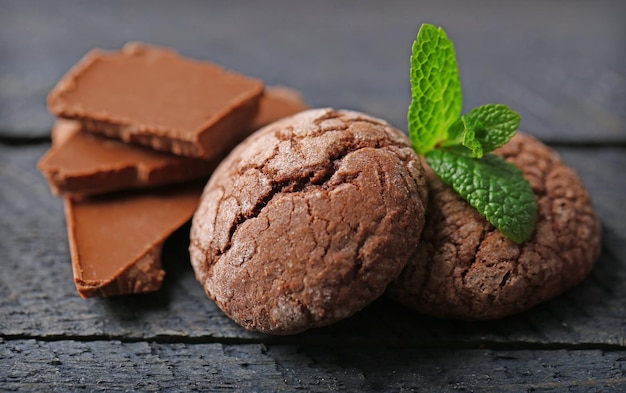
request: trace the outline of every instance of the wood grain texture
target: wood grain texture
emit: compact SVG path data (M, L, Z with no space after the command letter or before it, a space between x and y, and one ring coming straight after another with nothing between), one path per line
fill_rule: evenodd
M619 0L584 2L524 2L506 3L483 0L471 2L393 0L381 7L377 1L343 1L293 2L282 0L251 4L190 1L126 2L122 0L96 2L0 0L0 136L7 138L46 137L53 119L45 110L45 96L61 76L85 53L93 47L116 49L133 39L176 48L185 55L214 61L274 84L286 84L300 89L311 105L361 110L386 119L401 128L406 128L406 111L410 98L408 79L410 47L420 24L426 22L444 26L456 43L465 95L466 109L490 102L505 103L522 113L522 128L545 140L574 142L626 142L626 55L623 49L626 3Z
M0 342L0 385L5 389L60 391L76 390L129 391L236 391L240 392L293 391L320 392L360 391L401 392L419 391L430 392L456 392L460 391L501 392L535 391L548 392L622 392L626 388L625 351L519 351L443 349L428 350L383 347L361 348L253 344L243 345L208 344L166 344L142 342L97 341L93 342L17 340Z
M74 287L61 201L51 196L41 175L36 171L35 163L47 148L46 144L37 146L0 146L0 248L3 252L3 273L0 277L0 335L12 338L30 337L46 339L69 338L84 340L99 339L152 340L188 342L307 342L359 344L373 342L389 345L411 345L419 347L456 346L470 348L485 344L510 348L560 346L579 348L617 348L626 346L626 255L623 245L626 241L624 199L624 183L613 176L600 174L616 174L626 165L626 149L559 149L565 160L577 170L589 188L605 229L604 252L591 275L582 284L563 295L520 315L493 322L460 322L435 319L416 314L383 298L354 317L335 325L288 338L272 338L246 331L228 319L205 295L193 275L186 250L188 226L166 242L163 260L167 274L162 290L153 294L102 299L80 299Z

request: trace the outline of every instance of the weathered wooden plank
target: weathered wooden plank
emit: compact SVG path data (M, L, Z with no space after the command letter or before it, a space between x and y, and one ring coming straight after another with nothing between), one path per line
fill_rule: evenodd
M308 392L361 391L399 392L403 391L445 392L466 391L499 392L538 391L545 392L622 392L626 388L625 351L568 350L542 351L436 349L428 350L379 346L361 348L345 347L276 345L172 344L138 342L100 341L88 342L66 341L45 342L32 340L0 341L0 385L6 390L35 391L101 390L110 391L259 391L304 391Z
M67 69L92 47L119 48L128 40L142 40L176 48L186 55L215 61L273 83L287 84L300 89L313 106L331 106L362 110L384 118L403 129L409 100L408 61L411 43L420 24L426 22L443 25L456 42L468 108L493 101L509 104L522 114L522 127L546 140L563 141L626 141L626 55L623 49L623 18L626 13L626 4L621 0L565 3L555 2L432 2L396 1L386 3L383 11L378 1L308 2L295 3L283 0L251 4L204 2L128 2L117 0L104 3L36 0L28 1L2 0L0 18L0 137L46 136L52 119L46 112L44 99L48 91Z
M0 146L0 246L3 270L0 276L0 335L9 338L31 337L47 339L61 338L94 339L171 340L187 342L226 342L230 340L252 340L256 342L311 342L361 345L370 341L390 345L410 345L424 347L452 346L475 347L484 344L512 347L553 345L584 348L591 346L626 347L626 275L625 184L617 176L626 166L626 148L594 149L559 149L565 159L578 170L590 189L605 228L604 251L597 266L587 280L566 294L523 314L499 321L474 323L440 320L418 315L383 298L348 321L293 337L277 339L247 332L232 322L205 296L190 267L186 250L186 234L184 229L166 243L164 261L167 274L163 289L155 294L104 299L80 299L74 287L61 201L51 196L43 178L35 168L35 163L48 146Z
M569 165L575 169L591 193L593 203L604 224L607 228L609 237L615 234L626 236L626 222L623 218L624 210L626 203L626 183L624 179L625 148L609 148L597 149L580 147L578 148L567 148L557 149L562 159ZM626 252L626 247L622 246L612 250L616 252Z

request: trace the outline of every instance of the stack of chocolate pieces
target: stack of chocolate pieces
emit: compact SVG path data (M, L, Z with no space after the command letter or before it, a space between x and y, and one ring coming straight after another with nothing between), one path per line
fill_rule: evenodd
M226 70L214 64L184 58L170 49L132 43L117 52L91 51L63 77L48 96L48 109L59 118L52 129L52 146L37 166L47 179L53 194L64 197L67 227L76 286L81 297L108 296L159 290L165 274L161 265L161 248L168 236L188 221L196 210L204 185L217 164L234 146L255 130L274 121L307 108L297 92L285 87L265 87L262 81Z

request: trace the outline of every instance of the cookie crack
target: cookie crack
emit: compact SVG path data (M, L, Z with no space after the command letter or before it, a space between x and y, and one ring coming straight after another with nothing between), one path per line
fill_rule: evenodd
M246 221L251 218L258 217L261 211L282 188L281 188L280 184L272 184L272 187L268 193L261 197L253 207L248 212L239 212L235 217L229 229L227 241L223 248L217 250L216 255L220 256L228 252L232 247L232 239L240 226Z
M306 176L303 176L292 179L288 179L281 181L272 180L270 189L266 194L259 198L252 208L247 211L238 213L229 229L227 241L224 247L217 252L217 256L225 254L232 246L232 240L235 234L241 225L248 220L258 217L266 206L279 194L295 193L307 191L312 186L321 186L328 182L335 172L338 165L336 162L341 159L334 160L330 168L324 168L316 170L313 168L306 172Z
M372 139L361 139L356 137L356 131L351 128L360 123L366 123L381 126L375 121L364 117L348 118L338 111L330 111L312 122L318 128L305 135L295 135L291 132L287 132L290 136L290 142L298 146L300 141L319 136L327 132L342 132L346 135L340 139L339 147L330 152L327 162L303 168L299 173L283 180L277 180L275 170L268 170L268 164L281 152L277 144L271 153L261 165L257 164L244 165L236 171L240 173L253 169L270 180L270 189L255 202L252 208L237 213L229 229L225 245L215 253L218 257L228 252L232 247L233 238L240 227L248 220L258 217L266 206L279 194L307 192L314 188L320 188L328 192L333 190L338 184L349 182L359 176L352 176L348 175L335 182L331 181L341 166L342 160L348 155L363 149L388 149L403 162L405 157L396 150L406 147L399 142L383 137ZM274 136L279 140L285 141L284 132ZM342 123L323 124L327 121L337 119ZM292 146L296 150L301 150L295 146Z
M341 166L342 160L348 155L363 149L370 148L386 148L384 144L381 146L372 146L358 142L353 139L352 143L346 144L343 148L336 151L329 159L329 164L324 166L316 165L308 168L302 171L302 175L297 177L283 180L271 180L270 184L271 188L267 193L259 198L252 208L247 211L238 213L229 229L227 241L224 247L217 251L217 256L225 254L232 246L232 239L239 228L248 220L258 217L266 206L278 195L292 193L307 192L316 187L329 191L334 188L329 184ZM273 177L271 173L266 173L263 166L260 170L264 175L271 179ZM345 182L346 179L341 179Z

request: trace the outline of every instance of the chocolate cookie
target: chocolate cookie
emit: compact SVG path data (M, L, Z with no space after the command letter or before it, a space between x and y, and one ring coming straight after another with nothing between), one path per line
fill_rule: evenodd
M537 223L530 239L519 245L506 238L426 167L429 190L429 201L426 224L418 250L398 279L391 284L388 292L392 298L421 312L441 317L468 319L490 319L503 317L523 311L563 292L580 282L591 270L599 254L601 245L601 229L591 204L588 193L573 170L565 166L554 151L528 135L518 134L496 153L519 167L532 186L538 205Z
M390 281L396 278L416 248L423 227L427 193L423 169L406 136L383 121L357 112L317 109L306 111L263 128L239 145L220 165L207 185L192 224L190 250L192 265L207 294L229 316L247 329L274 334L290 334L333 323L357 312L382 294Z

